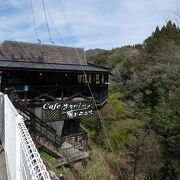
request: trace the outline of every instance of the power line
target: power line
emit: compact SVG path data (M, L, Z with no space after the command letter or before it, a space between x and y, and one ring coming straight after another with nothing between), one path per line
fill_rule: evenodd
M61 35L60 31L58 29L57 25L54 20L52 16L51 15L50 11L49 11L48 7L46 7L47 11L48 14L49 12L49 16L51 19L52 20L51 23L53 23L55 27L57 35L62 44L65 46L65 44Z
M88 88L92 97L93 101L94 102L97 113L102 125L103 130L105 134L108 144L112 153L115 155L114 151L109 139L104 123L97 106L94 96L89 83L86 76L85 75L85 71L81 62L81 60L77 49L74 44L75 50L75 52L77 56L82 69L83 73L85 77L86 82L88 86ZM51 35L48 22L46 11L45 4L44 0L42 0L43 9L45 17L47 29L48 31L50 42L53 43L51 36ZM61 6L60 4L60 6L63 14L63 16L68 26L70 27L70 25L66 16L64 12L64 10L62 6L61 2L61 0L60 1ZM123 179L123 178L120 168L116 159L117 158L114 158L116 163L116 165L120 174L122 179Z
M34 27L34 29L37 41L41 41L40 40L38 37L37 28L35 18L33 7L32 2L32 0L30 0L30 3L32 15Z
M120 168L116 158L115 157L115 153L110 141L107 133L106 128L103 121L104 121L98 109L94 96L91 88L86 75L85 76L85 71L83 65L82 65L80 57L77 49L75 45L74 44L75 50L75 52L78 58L79 62L81 66L81 68L83 72L86 82L88 86L88 88L92 97L93 101L95 105L96 111L100 120L100 121L102 125L103 130L105 134L108 144L112 153L113 153L115 162L118 170L122 179L124 179ZM60 2L61 9L65 20L69 27L69 25L68 20L64 12L64 10L62 6L61 0L59 0Z
M86 82L88 86L88 88L92 97L95 107L97 113L99 118L102 125L103 130L105 134L108 144L112 153L113 153L115 162L118 170L120 174L122 179L124 179L121 172L119 165L115 156L115 153L110 141L108 136L106 128L103 121L104 121L104 120L100 113L98 109L97 104L96 102L91 88L86 75L85 76L85 71L82 64L81 63L81 62L78 51L77 52L77 48L75 48L77 56L78 56L79 62L81 66Z
M46 12L45 4L44 0L42 0L43 9L45 17L47 29L48 31L49 39L51 43L51 44L55 44L54 43L52 40L49 26Z

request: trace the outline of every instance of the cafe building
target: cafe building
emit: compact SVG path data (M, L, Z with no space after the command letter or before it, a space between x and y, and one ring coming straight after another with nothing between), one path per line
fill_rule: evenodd
M4 41L0 47L0 91L7 94L20 114L22 115L32 137L37 147L42 149L58 159L60 165L76 162L89 156L87 145L88 140L86 131L79 125L83 116L91 116L94 111L103 107L107 100L108 94L108 77L110 73L110 69L92 64L88 64L86 58L84 50L80 48L65 47L59 46L10 41Z

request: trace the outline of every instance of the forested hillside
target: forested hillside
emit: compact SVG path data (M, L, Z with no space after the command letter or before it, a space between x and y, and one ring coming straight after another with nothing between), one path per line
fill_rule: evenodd
M180 88L179 84L180 72L180 29L170 21L165 25L161 29L157 27L150 37L146 39L142 45L128 46L113 49L110 51L104 51L94 56L90 56L88 59L89 62L112 68L112 74L110 82L110 94L109 101L100 112L111 144L115 152L115 158L112 153L101 122L96 114L89 119L84 119L83 126L88 130L91 141L104 151L108 153L103 157L107 164L106 171L118 179L131 180L139 179L154 180L176 180L180 179L180 108ZM117 169L115 159L117 160L120 170Z

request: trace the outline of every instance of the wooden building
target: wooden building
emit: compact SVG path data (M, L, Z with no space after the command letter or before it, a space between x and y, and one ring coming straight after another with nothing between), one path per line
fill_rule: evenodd
M107 100L108 94L108 76L110 72L110 69L90 64L87 63L84 50L80 48L76 48L56 46L19 42L9 41L4 41L0 47L0 91L9 95L18 111L24 118L27 126L36 144L59 159L60 164L64 164L68 161L76 161L88 156L87 149L87 134L80 126L80 121L83 116L91 115L94 108L94 102L100 108L104 105Z

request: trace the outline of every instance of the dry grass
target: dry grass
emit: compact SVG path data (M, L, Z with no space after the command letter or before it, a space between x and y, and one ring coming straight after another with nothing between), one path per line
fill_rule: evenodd
M110 155L105 151L103 150L93 143L90 143L91 150L91 154L89 159L86 161L86 165L83 166L77 170L75 170L69 167L66 167L52 168L53 163L56 161L55 158L52 157L46 153L42 151L40 152L41 156L49 171L52 171L57 174L63 174L66 180L74 180L78 179L87 180L117 180L117 179L111 170L112 169L108 166L110 165L107 160L107 157Z

